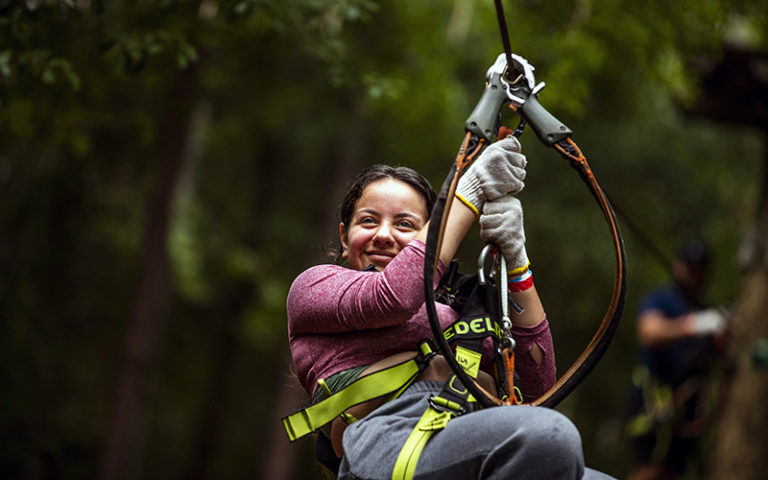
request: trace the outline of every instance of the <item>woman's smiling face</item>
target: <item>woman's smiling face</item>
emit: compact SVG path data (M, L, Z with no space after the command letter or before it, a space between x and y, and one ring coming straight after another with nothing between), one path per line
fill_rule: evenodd
M372 264L380 271L411 241L426 223L428 215L425 199L419 192L405 182L396 179L386 178L369 183L356 203L349 225L340 224L340 235L343 248L342 257L348 259L351 269L361 270Z

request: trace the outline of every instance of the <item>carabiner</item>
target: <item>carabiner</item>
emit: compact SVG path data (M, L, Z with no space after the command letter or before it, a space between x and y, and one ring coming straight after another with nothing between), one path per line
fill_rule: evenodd
M523 312L523 308L509 296L506 261L503 255L499 255L499 264L500 276L496 286L497 287L500 300L501 314L502 343L510 348L514 349L515 341L511 334L512 323L509 314L510 299L512 307L518 315ZM495 245L491 243L487 243L482 250L477 260L478 270L478 283L481 285L486 285L486 275L485 271L488 254L492 251Z

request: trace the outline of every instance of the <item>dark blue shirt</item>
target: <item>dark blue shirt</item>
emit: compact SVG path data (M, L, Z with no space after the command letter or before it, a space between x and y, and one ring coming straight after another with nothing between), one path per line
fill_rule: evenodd
M708 353L710 342L707 338L689 338L657 347L640 349L639 360L642 365L646 366L653 375L674 386L678 385L687 378L700 372L702 358ZM667 286L649 292L639 304L638 315L650 310L658 310L671 320L697 310L695 306L687 300L676 286Z

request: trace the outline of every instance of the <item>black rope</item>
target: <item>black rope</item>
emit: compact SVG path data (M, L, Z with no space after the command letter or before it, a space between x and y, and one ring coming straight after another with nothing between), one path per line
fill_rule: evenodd
M672 259L662 251L637 223L622 209L617 204L614 199L604 192L605 195L612 205L614 211L622 221L639 241L643 248L647 250L683 295L689 303L697 308L704 309L708 307L709 303L705 301L683 284L676 278L672 268Z
M447 205L452 199L451 185L457 169L455 163L450 170L441 188L431 213L426 244L424 267L424 283L425 307L435 342L453 372L459 380L483 407L492 407L497 405L483 393L475 384L473 380L457 362L448 343L445 338L439 321L435 303L434 281L435 267L439 261L438 240L444 213ZM468 148L469 140L461 148Z
M512 65L511 46L507 27L504 14L501 0L494 0L501 38L508 67Z

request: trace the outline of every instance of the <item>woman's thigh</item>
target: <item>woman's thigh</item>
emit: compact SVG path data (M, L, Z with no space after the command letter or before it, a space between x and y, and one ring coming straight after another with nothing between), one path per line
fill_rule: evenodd
M513 478L517 480L551 478L579 480L585 471L580 436L571 421L557 411L541 407L525 406L509 406L486 409L453 419L444 430L435 435L427 444L419 460L416 471L418 479L461 478L504 479Z

